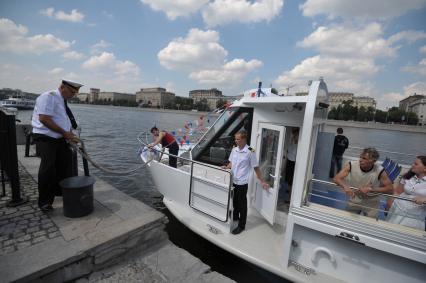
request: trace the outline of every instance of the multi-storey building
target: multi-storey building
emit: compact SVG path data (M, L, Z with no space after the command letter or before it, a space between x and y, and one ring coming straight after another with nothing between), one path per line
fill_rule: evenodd
M163 107L167 105L168 104L173 103L175 96L175 94L171 92L166 91L166 88L157 87L155 88L142 88L140 91L136 92L136 102L140 105L146 105L152 107Z
M99 97L100 89L98 88L90 88L90 92L88 96L88 101L89 103L93 103L99 99Z
M135 101L135 95L133 94L124 93L114 92L99 92L98 100L109 102L115 101L122 100L133 102Z
M194 104L198 103L199 102L204 99L207 103L208 107L213 110L217 108L217 102L222 99L223 100L228 100L228 98L223 96L221 91L215 88L211 88L213 89L203 89L193 90L189 91L189 97L193 99Z
M399 102L399 109L416 113L419 119L418 124L421 125L426 125L426 96L424 95L419 95L415 94L413 95L408 97L404 99Z
M351 105L358 107L358 108L363 107L367 109L370 107L374 108L375 110L376 106L376 101L372 97L364 96L360 96L358 97L354 96L353 99L353 104Z
M329 92L329 103L330 105L329 110L333 109L331 108L336 108L340 105L345 101L353 101L354 99L354 95L353 93L343 92Z
M425 98L425 96L423 95L419 95L415 93L413 94L415 95L408 96L408 97L404 99L399 102L399 108L400 110L409 111L409 105L413 102L420 99Z

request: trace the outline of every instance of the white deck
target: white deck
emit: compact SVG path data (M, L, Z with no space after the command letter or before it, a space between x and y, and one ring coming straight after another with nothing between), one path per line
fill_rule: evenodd
M188 206L184 207L168 199L164 198L164 203L171 212L174 215L189 228L204 238L210 241L220 247L252 263L260 266L272 272L280 274L285 264L282 260L282 251L278 247L282 246L284 239L285 227L276 224L272 227L262 218L257 217L253 215L248 215L246 226L246 230L236 236L226 231L220 231L217 235L210 231L210 226L216 227L214 223L210 224L206 224L206 216L201 216Z

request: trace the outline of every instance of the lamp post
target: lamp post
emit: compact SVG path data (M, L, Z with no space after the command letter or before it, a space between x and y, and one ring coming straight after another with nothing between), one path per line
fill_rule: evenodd
M385 123L388 123L389 107L386 107L386 114Z

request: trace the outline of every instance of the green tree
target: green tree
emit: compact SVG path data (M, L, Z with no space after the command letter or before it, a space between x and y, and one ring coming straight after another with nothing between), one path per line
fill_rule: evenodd
M219 99L216 103L216 108L222 108L227 102L226 100L221 98L222 99Z
M407 112L406 118L407 124L412 125L417 125L419 120L419 119L416 113L412 112Z
M329 113L328 114L328 119L331 119L338 120L338 109L334 107L333 107Z
M384 111L380 110L376 110L374 117L374 120L377 122L386 123L386 120L388 113Z

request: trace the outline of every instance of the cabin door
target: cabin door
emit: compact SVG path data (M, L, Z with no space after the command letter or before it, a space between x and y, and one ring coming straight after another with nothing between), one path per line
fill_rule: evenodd
M259 167L265 180L269 185L270 187L268 191L263 189L258 179L255 176L254 194L253 205L266 220L273 226L277 203L279 186L280 182L284 140L285 136L285 127L266 123L260 123L260 133L258 139L258 152L257 156L259 163Z

